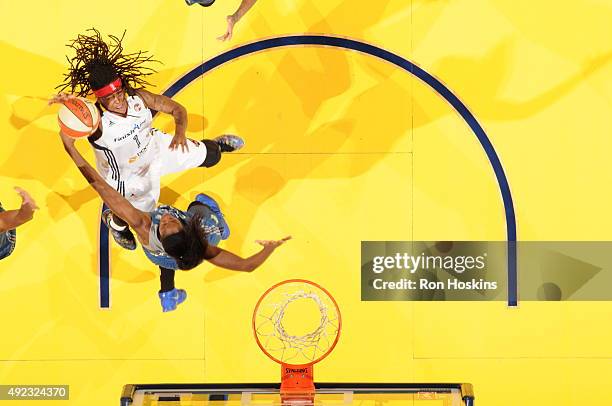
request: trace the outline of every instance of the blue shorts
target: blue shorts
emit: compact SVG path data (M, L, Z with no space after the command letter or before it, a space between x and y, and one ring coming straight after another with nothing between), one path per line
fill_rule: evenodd
M143 251L144 251L148 259L156 265L160 267L172 270L178 270L178 265L175 259L169 256L165 255L157 255L143 247Z

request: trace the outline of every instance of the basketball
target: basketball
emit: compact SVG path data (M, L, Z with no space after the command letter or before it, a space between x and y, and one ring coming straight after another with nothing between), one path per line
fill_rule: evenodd
M62 133L70 137L75 138L87 137L93 133L98 127L100 120L100 114L95 104L83 98L75 98L64 101L58 113L58 120Z

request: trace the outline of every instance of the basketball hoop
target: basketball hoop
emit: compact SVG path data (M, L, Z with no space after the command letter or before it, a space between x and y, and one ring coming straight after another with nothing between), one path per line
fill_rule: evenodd
M341 329L341 315L337 303L328 291L314 282L300 279L293 279L278 283L270 288L261 296L254 309L252 324L256 341L261 350L270 358L281 365L281 399L284 403L313 404L315 388L313 380L313 365L329 355L338 342Z

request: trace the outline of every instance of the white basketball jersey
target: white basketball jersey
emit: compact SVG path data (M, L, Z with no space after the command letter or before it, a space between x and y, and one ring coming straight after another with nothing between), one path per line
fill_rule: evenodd
M125 117L104 110L101 118L102 136L91 143L94 148L97 167L98 171L107 182L125 196L125 181L136 176L144 176L149 170L156 157L156 142L152 143L153 131L151 127L152 121L152 114L139 96L127 96L128 109Z

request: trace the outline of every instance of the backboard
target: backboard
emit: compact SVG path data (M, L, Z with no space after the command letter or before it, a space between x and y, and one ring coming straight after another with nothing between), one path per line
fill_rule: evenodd
M348 406L409 406L474 406L474 396L471 384L434 383L426 384L379 383L364 384L352 383L317 383L314 399L314 405L329 406L339 405ZM136 384L124 385L120 406L256 406L281 405L280 384L251 384ZM299 402L284 402L295 403L304 406L311 403Z

